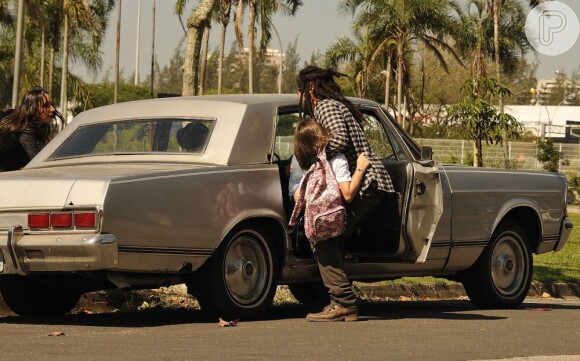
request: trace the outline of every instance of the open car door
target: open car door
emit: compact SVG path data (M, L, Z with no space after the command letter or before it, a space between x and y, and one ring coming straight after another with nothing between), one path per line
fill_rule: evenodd
M437 226L443 211L443 202L441 181L438 166L432 161L421 161L417 162L410 162L407 166L407 182L405 193L400 237L403 237L403 241L408 245L407 259L416 263L423 263L426 261L428 252Z

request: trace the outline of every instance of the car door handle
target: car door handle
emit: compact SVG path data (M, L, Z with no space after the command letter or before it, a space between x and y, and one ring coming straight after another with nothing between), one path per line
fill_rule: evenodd
M416 190L416 196L419 196L424 194L426 190L427 187L426 187L425 183L417 179L415 182Z

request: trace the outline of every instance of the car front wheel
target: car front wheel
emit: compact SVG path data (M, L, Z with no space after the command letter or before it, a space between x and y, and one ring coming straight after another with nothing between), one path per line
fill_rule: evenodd
M71 311L78 302L81 296L81 292L63 283L32 279L28 277L16 276L2 276L0 279L0 292L5 303L13 312L21 316L56 316L63 315Z
M533 270L533 262L528 239L521 226L512 222L504 222L494 233L491 241L480 256L475 265L465 272L462 282L472 303L481 308L513 308L519 306L526 297L530 287Z
M199 271L196 278L187 286L197 298L202 308L219 317L226 319L233 319L240 318L245 319L257 317L270 307L276 290L278 275L278 258L273 251L266 232L248 228L234 232Z

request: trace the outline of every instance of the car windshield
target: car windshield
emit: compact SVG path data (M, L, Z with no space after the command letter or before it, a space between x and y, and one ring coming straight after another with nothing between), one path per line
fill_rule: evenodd
M50 157L52 159L99 155L158 153L190 153L203 154L209 140L215 121L210 119L140 119L138 120L127 120L81 126L70 135Z

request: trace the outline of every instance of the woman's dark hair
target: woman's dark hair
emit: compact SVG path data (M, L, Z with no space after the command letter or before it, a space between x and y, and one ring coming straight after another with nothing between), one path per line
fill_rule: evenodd
M356 107L344 96L340 87L335 81L333 77L341 77L346 75L329 68L322 68L313 65L309 65L300 71L296 79L297 85L301 95L300 102L303 111L308 115L313 116L314 112L310 89L313 89L313 93L315 97L321 100L328 99L332 99L343 103L349 110L359 124L364 124L364 117Z
M294 148L295 156L299 164L302 169L308 169L315 160L319 151L325 148L329 140L329 132L313 119L304 119L297 123L294 136Z
M44 144L48 143L51 133L51 129L50 124L41 124L39 119L46 101L45 95L49 95L47 91L40 87L33 87L23 98L19 106L0 119L0 135L27 132L32 132L36 133L38 141ZM55 110L54 115L62 119L62 116Z

